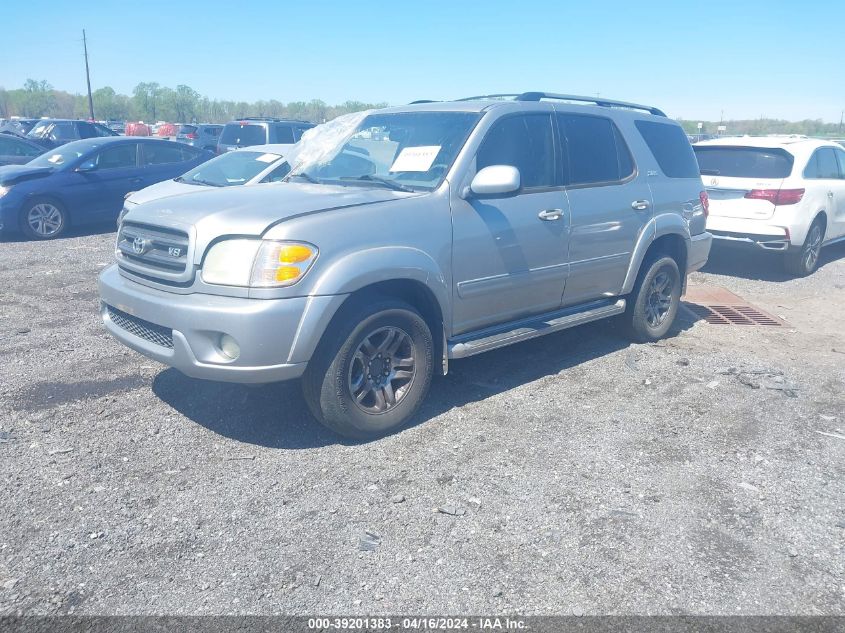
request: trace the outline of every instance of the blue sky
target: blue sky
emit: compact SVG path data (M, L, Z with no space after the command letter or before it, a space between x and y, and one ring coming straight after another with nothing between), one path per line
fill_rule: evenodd
M108 85L126 94L140 81L154 81L173 87L181 82L212 98L253 101L274 98L284 102L317 98L331 104L352 100L398 104L421 98L441 99L493 92L541 90L603 96L657 105L675 117L704 119L770 117L793 119L816 118L838 122L845 103L845 0L664 2L607 1L395 0L228 2L189 0L120 2L35 0L10 3L4 10L0 48L0 87L19 88L27 78L45 79L61 90L85 92L81 29L87 29L93 89Z

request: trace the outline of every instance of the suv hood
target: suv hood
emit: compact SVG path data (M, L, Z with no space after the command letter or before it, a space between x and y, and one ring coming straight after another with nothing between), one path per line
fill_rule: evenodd
M15 166L8 166L0 167L0 185L8 185L46 176L53 172L53 167L32 167L25 165L19 165Z
M177 195L158 199L133 207L123 221L145 223L193 232L196 240L194 249L196 264L200 261L209 243L222 236L231 235L245 236L249 235L260 236L277 222L317 212L349 208L367 204L374 204L424 195L425 193L408 193L379 188L288 183L272 183L250 186L240 186L221 189L215 188L186 195Z

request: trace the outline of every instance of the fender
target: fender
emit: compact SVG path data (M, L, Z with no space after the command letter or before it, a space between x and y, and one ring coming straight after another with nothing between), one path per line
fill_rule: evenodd
M398 246L372 248L350 253L333 261L314 282L309 293L309 303L299 325L290 357L290 362L308 361L330 321L347 297L356 291L376 283L397 280L407 280L421 283L432 292L438 304L445 321L449 314L449 296L447 280L437 263L427 253L415 248ZM434 338L441 335L437 332L432 332ZM321 304L312 310L314 302Z
M643 229L633 252L623 286L620 294L624 295L632 292L643 261L648 249L655 240L665 235L674 234L678 235L684 239L688 252L690 241L689 227L681 214L671 213L665 213L652 218ZM681 271L683 276L685 271Z

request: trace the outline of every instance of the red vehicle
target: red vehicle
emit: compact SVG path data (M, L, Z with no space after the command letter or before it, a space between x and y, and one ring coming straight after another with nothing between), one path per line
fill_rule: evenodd
M133 123L135 122L128 122L125 127L125 136L151 136L151 127L141 122Z
M173 137L177 136L178 132L178 126L174 124L170 123L166 123L159 125L156 136L163 137Z

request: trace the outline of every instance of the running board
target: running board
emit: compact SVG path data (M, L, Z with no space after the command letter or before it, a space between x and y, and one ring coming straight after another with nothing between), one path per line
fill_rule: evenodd
M488 328L456 337L448 341L448 359L459 359L566 329L597 320L620 314L625 311L626 301L620 298L614 302L610 301L598 301Z

